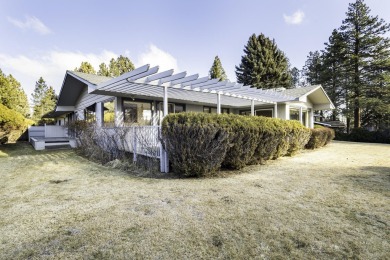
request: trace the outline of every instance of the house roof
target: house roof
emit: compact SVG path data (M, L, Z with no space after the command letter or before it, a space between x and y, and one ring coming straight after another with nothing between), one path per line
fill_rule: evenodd
M84 80L91 84L96 85L107 81L113 78L110 77L102 76L94 74L82 73L83 72L69 71L68 69L67 73Z
M256 105L267 104L274 104L282 102L306 102L307 99L314 104L320 104L322 109L331 109L333 105L323 89L320 85L280 91L259 89L233 82L227 81L220 81L217 79L209 79L208 76L199 78L198 74L187 76L186 72L174 74L172 70L159 72L159 66L153 67L145 65L118 77L113 78L71 71L67 71L57 104L62 109L69 109L76 104L79 97L86 87L88 88L88 93L107 96L136 97L141 99L158 100L163 100L165 88L168 92L168 99L172 102L182 102L207 105L215 105L219 99L223 106L240 108L250 106L252 102Z
M320 85L314 85L310 86L304 87L290 89L286 89L286 90L280 92L286 93L285 94L294 98L298 98L305 95L314 90L322 86Z

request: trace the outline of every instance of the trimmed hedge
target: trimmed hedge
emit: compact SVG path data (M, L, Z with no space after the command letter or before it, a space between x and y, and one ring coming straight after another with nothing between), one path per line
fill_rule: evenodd
M201 113L180 113L176 114L171 114L164 118L162 125L162 139L165 146L169 153L173 171L180 175L187 176L207 176L214 175L221 167L233 169L240 169L250 164L262 163L270 159L275 159L281 156L294 154L303 148L309 139L310 135L310 130L299 123L295 121L288 121L272 118L245 116L230 114L224 114L220 115Z
M354 128L356 129L352 129L350 134L337 132L335 138L337 140L346 141L359 142L380 143L386 143L390 144L390 129L383 129L376 131L370 131L366 129L362 128Z
M311 129L311 135L310 139L304 148L309 149L314 149L325 146L329 143L335 138L335 134L334 130L331 129L326 127L321 128Z

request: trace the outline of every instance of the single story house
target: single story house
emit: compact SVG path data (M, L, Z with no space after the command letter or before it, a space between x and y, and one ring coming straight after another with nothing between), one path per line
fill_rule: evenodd
M325 91L320 85L289 89L280 88L271 90L263 90L228 81L221 81L204 77L200 78L198 74L187 76L186 72L174 74L173 70L159 72L159 67L152 67L145 65L115 78L101 76L71 71L66 71L56 108L49 116L57 119L58 125L63 125L72 120L87 120L96 122L100 126L159 125L163 117L169 113L188 111L210 113L228 113L274 117L289 120L297 120L307 127L314 128L314 110L334 110L334 106Z

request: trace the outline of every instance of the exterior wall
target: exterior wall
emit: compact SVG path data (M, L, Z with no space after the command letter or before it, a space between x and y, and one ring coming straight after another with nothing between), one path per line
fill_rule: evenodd
M289 105L285 104L278 104L277 107L277 115L278 113L277 117L281 119L288 120L289 120Z
M85 87L75 105L75 111L79 112L78 115L79 116L78 118L80 119L85 117L80 115L80 114L84 114L84 109L96 103L107 101L107 100L113 98L109 96L98 95L94 94L90 94L88 93L88 89L89 88Z

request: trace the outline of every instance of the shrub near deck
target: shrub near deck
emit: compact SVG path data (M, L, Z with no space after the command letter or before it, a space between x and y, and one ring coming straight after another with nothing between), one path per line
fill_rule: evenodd
M245 116L229 114L218 115L214 114L192 113L169 114L164 120L162 126L163 139L170 156L174 172L181 175L188 176L207 176L215 174L221 167L233 169L240 169L250 164L262 163L266 160L275 159L281 156L293 154L304 147L308 140L311 131L297 122L292 122L279 119L260 117Z

